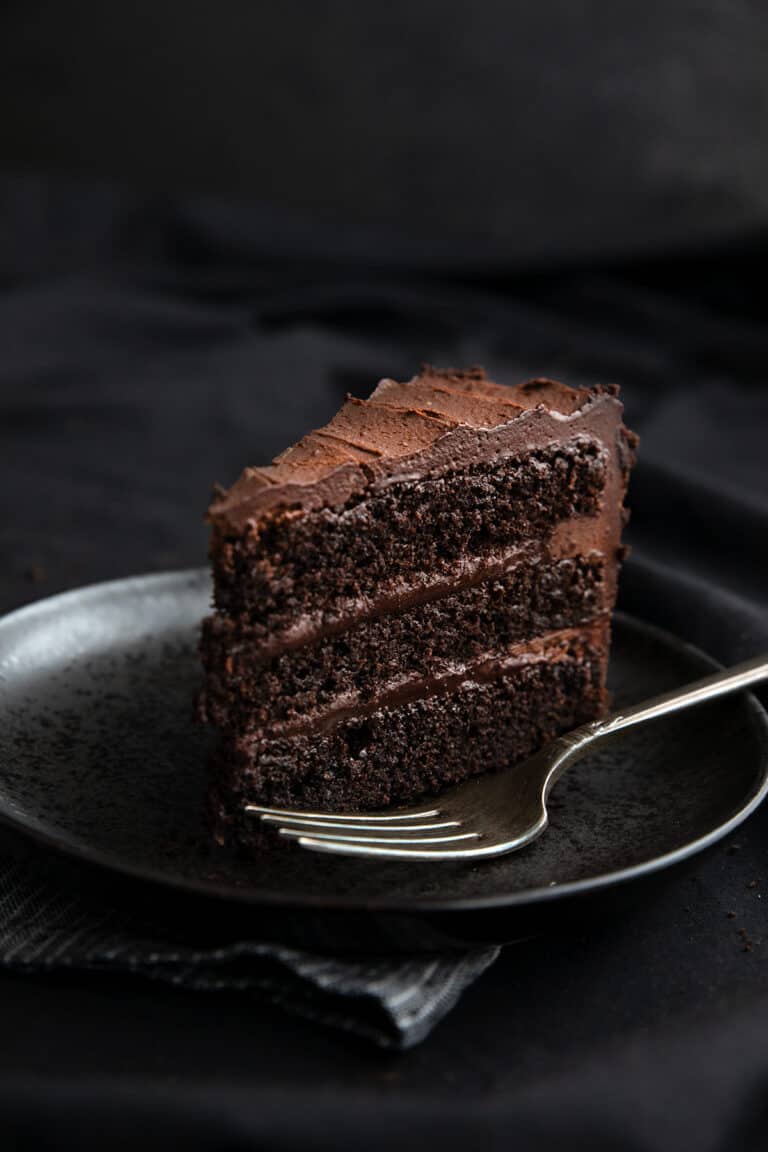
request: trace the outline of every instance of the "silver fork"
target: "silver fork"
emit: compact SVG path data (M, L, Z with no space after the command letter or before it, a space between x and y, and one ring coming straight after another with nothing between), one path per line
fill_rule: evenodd
M572 731L508 771L471 780L440 795L435 803L363 814L348 814L278 809L247 803L245 810L267 824L276 824L281 835L296 839L302 847L328 853L413 860L468 860L501 855L522 848L541 834L548 824L547 799L551 788L569 766L598 741L631 726L713 699L768 678L768 657L761 656Z

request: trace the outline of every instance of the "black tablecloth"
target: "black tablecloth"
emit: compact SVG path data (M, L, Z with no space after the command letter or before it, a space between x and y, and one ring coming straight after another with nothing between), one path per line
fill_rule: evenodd
M202 563L206 547L201 515L212 480L231 481L243 463L261 461L330 416L347 390L364 395L381 375L408 377L421 360L462 365L480 362L503 381L544 373L576 383L615 380L622 383L629 423L642 434L641 459L631 489L633 553L622 583L622 606L676 631L727 663L768 647L765 363L768 338L758 292L765 251L707 252L615 268L571 268L494 280L430 274L376 251L374 240L304 230L255 211L225 213L99 197L85 215L81 196L42 198L17 188L0 199L12 242L0 271L0 608L88 581ZM600 924L511 947L422 1046L406 1054L384 1055L238 994L184 992L96 974L0 978L0 1121L4 1147L132 1147L155 1139L175 1148L415 1148L439 1139L448 1148L762 1149L768 1142L768 851L768 811L761 811L740 832L645 902Z

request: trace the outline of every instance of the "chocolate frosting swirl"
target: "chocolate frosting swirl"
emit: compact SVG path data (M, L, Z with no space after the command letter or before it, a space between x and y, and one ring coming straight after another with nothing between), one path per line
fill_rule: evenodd
M281 510L309 511L322 506L339 507L371 487L379 486L435 468L459 466L547 435L542 423L550 425L550 439L563 434L551 422L572 421L580 431L590 432L588 415L605 398L618 407L615 386L576 389L543 377L510 387L490 381L480 367L464 371L441 370L426 366L409 383L383 379L367 401L350 396L328 425L308 435L280 455L268 467L247 467L231 489L216 497L209 510L209 520L216 529L225 533L239 533L263 516Z

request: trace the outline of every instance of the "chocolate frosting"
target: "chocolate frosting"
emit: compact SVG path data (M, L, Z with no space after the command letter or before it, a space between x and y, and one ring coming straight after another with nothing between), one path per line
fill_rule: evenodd
M247 467L233 487L215 499L209 510L209 518L216 530L237 534L264 516L280 511L307 511L324 506L338 508L368 489L444 468L465 466L473 461L563 438L563 421L573 425L573 431L599 435L606 431L605 404L614 409L609 424L616 426L616 410L621 411L614 386L576 389L550 379L536 379L511 387L491 382L480 368L456 372L425 367L409 383L383 379L367 401L350 397L327 426L311 433L277 457L269 467Z
M554 663L567 657L569 644L607 646L610 616L603 614L579 627L557 630L513 646L502 655L485 655L456 671L433 675L410 677L391 683L372 698L363 701L353 689L346 698L339 697L333 705L293 720L275 723L269 727L271 736L283 737L331 731L336 725L349 719L362 719L384 709L395 708L424 698L447 694L469 684L492 683L523 665L542 662Z

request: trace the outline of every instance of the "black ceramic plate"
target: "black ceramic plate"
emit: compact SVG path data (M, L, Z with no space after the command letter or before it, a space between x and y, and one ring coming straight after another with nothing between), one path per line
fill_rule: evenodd
M584 906L584 899L609 890L626 895L628 881L650 876L714 843L746 817L766 794L768 718L754 698L742 693L626 733L620 741L584 759L568 773L550 797L551 826L542 838L519 853L477 864L375 862L322 856L277 841L251 862L225 860L210 851L201 817L209 736L193 719L193 700L201 679L196 650L198 626L210 603L207 573L198 571L147 576L87 588L39 602L0 620L0 812L5 843L31 841L84 863L127 898L128 892L214 923L232 917L250 932L342 944L427 946L515 938L545 914ZM609 679L617 706L705 675L714 663L670 636L630 618L617 617Z

